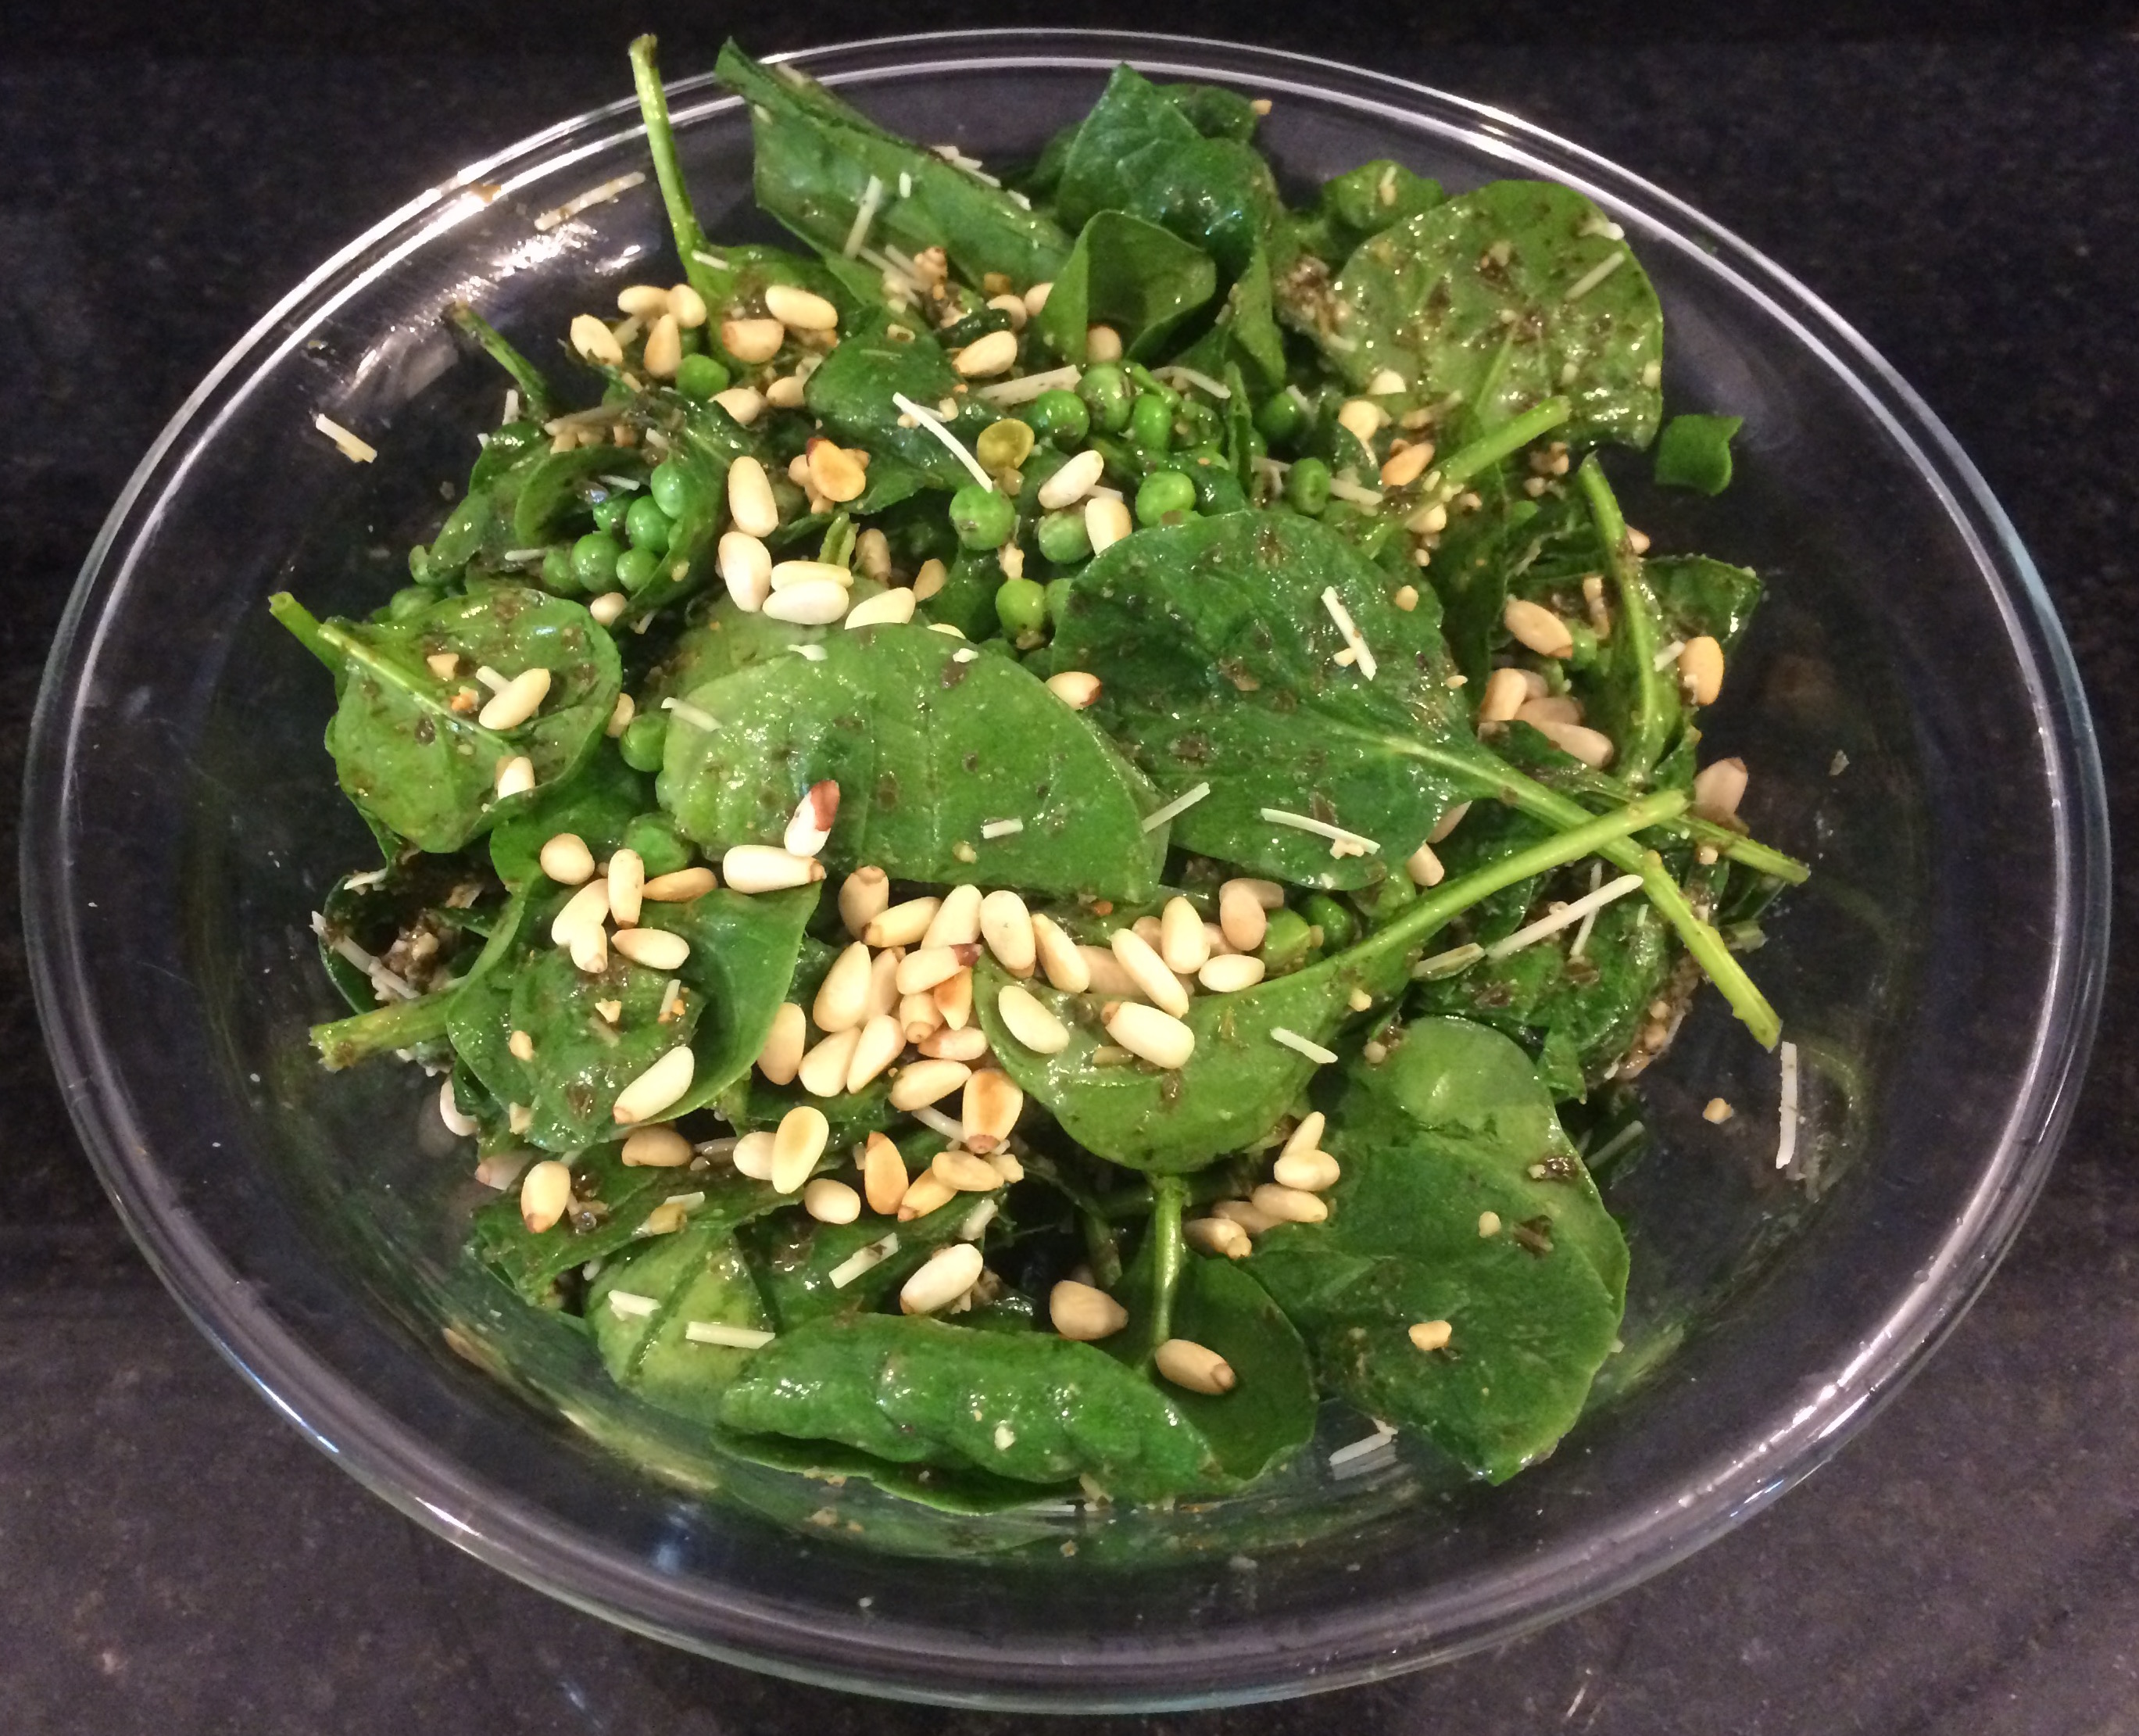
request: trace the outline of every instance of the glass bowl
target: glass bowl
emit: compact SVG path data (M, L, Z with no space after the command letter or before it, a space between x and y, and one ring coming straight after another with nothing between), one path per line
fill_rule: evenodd
M918 1699L994 1706L1145 1708L1274 1697L1379 1676L1505 1639L1626 1587L1735 1525L1821 1462L1923 1361L1986 1279L2041 1184L2073 1098L2096 1013L2107 935L2107 828L2097 753L2068 649L2028 557L1975 471L1922 404L1850 330L1776 267L1637 177L1496 110L1378 75L1297 56L1162 37L1025 31L903 37L797 56L893 126L994 159L1025 154L1089 104L1116 60L1273 99L1264 135L1290 189L1383 155L1461 188L1503 175L1544 175L1588 191L1627 228L1667 308L1670 405L1744 415L1739 482L1719 501L1632 488L1629 514L1657 539L1759 566L1772 592L1711 733L1755 768L1748 815L1759 833L1816 864L1756 964L1804 1057L1806 1136L1789 1170L1774 1168L1778 1072L1708 996L1647 1087L1659 1146L1609 1186L1635 1250L1626 1340L1580 1426L1553 1458L1498 1491L1453 1481L1410 1445L1329 1461L1361 1425L1332 1415L1311 1455L1255 1497L1164 1512L1054 1508L964 1520L712 1458L688 1433L610 1387L580 1341L457 1261L459 1223L477 1194L409 1068L322 1073L305 1029L336 1010L307 928L315 900L368 845L321 748L328 684L263 606L284 586L321 611L363 612L387 596L497 414L502 380L448 335L440 310L464 297L532 349L626 281L673 269L652 181L544 231L531 217L647 162L629 101L552 127L426 193L330 258L250 331L193 395L142 463L91 552L51 656L30 756L23 874L40 1006L77 1125L131 1232L200 1327L290 1420L388 1501L485 1560L585 1610L701 1652L825 1683ZM704 78L675 87L680 145L711 233L753 236L747 118ZM320 410L372 440L378 462L353 466L311 429ZM1698 1111L1717 1094L1740 1112L1717 1130Z

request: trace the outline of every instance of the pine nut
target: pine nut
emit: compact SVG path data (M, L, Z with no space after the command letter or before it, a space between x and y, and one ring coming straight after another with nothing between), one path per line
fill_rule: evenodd
M865 923L861 938L873 947L913 946L922 941L942 901L929 895L882 908Z
M1422 474L1432 459L1435 449L1431 443L1418 443L1394 454L1380 467L1380 480L1384 488L1402 488L1416 481Z
M1428 536L1437 535L1446 529L1449 519L1446 504L1438 501L1430 501L1409 515L1404 521L1405 528L1415 534ZM1414 608L1416 594L1414 590Z
M1096 449L1086 449L1073 455L1040 486L1037 493L1038 504L1045 510L1060 510L1084 499L1102 478L1104 468L1104 456Z
M1088 537L1095 557L1131 534L1134 526L1127 503L1108 496L1094 495L1085 501L1084 517Z
M477 722L482 728L502 732L518 728L536 714L551 687L552 674L548 669L538 666L526 669L512 679L486 703L478 714Z
M633 1080L619 1094L613 1109L613 1119L620 1125L652 1120L678 1101L688 1090L694 1073L694 1053L687 1043L669 1051Z
M527 1170L521 1184L519 1206L524 1225L531 1233L541 1233L554 1227L564 1215L572 1197L572 1175L565 1163L553 1159L536 1163Z
M620 847L611 856L607 878L609 912L617 926L627 928L635 925L639 919L645 878L644 861L637 851Z
M825 1148L829 1135L829 1124L823 1112L812 1106L799 1106L788 1111L775 1131L772 1171L770 1179L775 1192L783 1194L796 1193L808 1179Z
M825 878L824 868L816 859L798 856L778 847L753 845L732 846L724 855L720 875L732 890L746 895L776 891L810 884Z
M1220 1395L1234 1390L1238 1379L1230 1365L1215 1351L1191 1340L1174 1338L1160 1344L1154 1354L1154 1364L1158 1373L1169 1382L1185 1390L1210 1395Z
M845 615L843 625L850 630L880 625L903 625L912 621L918 602L913 590L894 586L853 606Z
M608 326L598 316L583 314L575 316L569 327L569 340L575 351L588 361L602 365L622 367L624 358L621 346Z
M952 1145L937 1153L931 1161L930 1172L955 1191L986 1193L994 1191L1003 1184L996 1170L981 1157Z
M1201 915L1186 898L1177 896L1168 900L1162 911L1159 953L1167 969L1177 973L1196 973L1211 956Z
M643 320L653 320L670 311L670 298L668 292L652 285L633 285L618 292L616 305L620 311Z
M1004 1185L1013 1185L1024 1180L1025 1173L1021 1160L1006 1148L991 1153L986 1160L992 1167Z
M1422 842L1407 861L1405 866L1407 875L1415 885L1425 889L1437 885L1445 878L1446 869L1430 844Z
M869 924L888 907L889 876L880 867L864 866L849 874L843 881L838 895L838 906L844 926L854 939L861 939Z
M1495 669L1489 677L1481 704L1477 719L1480 724L1505 723L1513 720L1530 696L1525 671L1511 668Z
M819 493L835 503L844 504L859 498L866 489L868 475L853 454L828 439L816 438L809 442L806 449L810 476Z
M1236 993L1255 986L1263 979L1266 969L1264 960L1252 953L1231 953L1210 958L1197 973L1197 980L1206 990L1218 993Z
M862 1203L860 1196L849 1184L829 1177L820 1177L808 1181L802 1189L802 1204L808 1215L817 1222L835 1224L853 1224L859 1216Z
M673 1168L688 1164L694 1153L690 1141L671 1125L661 1125L638 1129L628 1136L624 1142L619 1157L625 1166Z
M771 593L771 557L769 550L758 537L740 530L730 530L721 536L717 552L717 566L731 596L739 608L749 614L761 611Z
M1210 955L1213 958L1231 954L1236 951L1226 939L1221 928L1214 921L1207 919L1203 925Z
M1177 1018L1186 1017L1190 998L1160 955L1143 938L1132 929L1118 929L1109 937L1112 952L1148 1001Z
M761 415L767 404L764 395L748 386L733 386L715 394L712 401L719 406L741 427L748 428Z
M1549 695L1544 698L1527 700L1516 714L1516 720L1535 724L1544 723L1579 723L1583 721L1583 707L1570 696Z
M768 476L762 463L754 457L745 454L734 459L729 467L726 485L728 506L734 528L760 539L772 533L779 527L778 508Z
M999 331L986 334L953 355L951 360L956 371L965 379L982 379L1006 373L1016 363L1019 341L1014 331Z
M1686 697L1692 704L1704 707L1714 704L1720 694L1725 672L1724 650L1713 636L1703 635L1687 640L1677 660L1677 674Z
M1135 919L1130 931L1155 951L1159 948L1163 930L1158 917L1146 915Z
M1334 1185L1342 1173L1335 1159L1318 1150L1280 1156L1273 1167L1273 1179L1280 1187L1310 1194L1319 1194Z
M896 971L904 955L903 949L888 949L877 953L871 961L865 1007L865 1018L897 1014L902 998L896 983Z
M863 531L857 537L854 551L854 568L865 576L879 582L888 582L892 573L891 555L888 538L881 530L872 527Z
M948 1027L953 1029L964 1029L970 1022L973 993L973 973L969 966L937 984L929 991L935 1005Z
M1091 976L1078 946L1051 917L1037 913L1031 917L1039 964L1052 986L1066 993L1081 993L1089 990Z
M749 365L771 361L786 341L786 330L779 320L769 318L725 319L721 325L721 345L737 360Z
M1034 283L1025 292L1023 298L1025 306L1029 316L1037 317L1045 306L1053 287L1051 280Z
M1615 751L1610 738L1594 729L1577 724L1546 722L1532 725L1555 747L1593 768L1601 768L1609 764Z
M922 948L970 945L981 939L981 913L984 900L981 889L977 885L962 885L955 886L943 897L921 939Z
M926 1170L913 1179L898 1210L898 1219L903 1222L932 1214L957 1198L957 1192L938 1177Z
M889 1090L889 1103L893 1109L907 1111L937 1102L952 1091L960 1090L972 1075L972 1069L962 1062L942 1059L925 1059L903 1068Z
M1251 953L1261 944L1267 929L1267 913L1256 890L1246 880L1230 880L1221 885L1219 900L1219 924L1227 942L1240 953Z
M845 1089L850 1095L862 1091L894 1062L905 1046L905 1035L897 1018L888 1013L872 1016L862 1028L845 1076Z
M657 380L669 380L676 375L683 356L680 326L673 313L664 312L655 320L648 334L642 354L642 364L647 374Z
M864 1190L870 1209L884 1216L896 1213L907 1194L909 1179L904 1160L892 1141L880 1131L872 1131L865 1140L863 1165Z
M847 1076L859 1043L861 1032L859 1027L851 1027L825 1037L804 1055L797 1069L796 1080L810 1096L822 1098L834 1097L844 1094Z
M897 1014L909 1041L918 1044L926 1040L944 1027L943 1017L931 993L902 996L898 1004Z
M606 969L608 960L607 930L599 925L587 925L574 930L565 944L575 968L585 974L597 974Z
M815 856L821 851L836 820L839 800L838 783L828 779L814 783L802 796L790 816L782 841L789 854L802 856Z
M1104 1021L1105 1028L1115 1043L1143 1060L1163 1069L1174 1070L1187 1064L1195 1048L1195 1033L1185 1022L1155 1008L1133 1002L1122 1002Z
M629 597L622 591L609 591L594 597L587 606L590 617L598 624L605 628L614 625L629 608Z
M1210 1208L1211 1214L1237 1224L1251 1236L1261 1234L1275 1227L1279 1220L1256 1208L1250 1201L1229 1199L1215 1202Z
M963 946L922 946L909 953L898 967L896 981L902 995L929 990L972 964L978 955L978 946L970 944Z
M1417 1322L1408 1329L1407 1335L1412 1343L1422 1351L1431 1352L1444 1349L1452 1338L1452 1326L1446 1320Z
M636 703L629 693L619 693L613 706L610 715L604 727L604 733L611 740L620 737L636 715Z
M1005 888L990 892L981 902L980 915L980 934L991 954L1004 969L1021 978L1032 975L1036 964L1036 943L1032 917L1021 895Z
M582 885L558 912L551 926L551 944L568 946L573 934L589 927L598 930L609 915L609 890L606 880L595 880Z
M1142 987L1110 949L1080 944L1077 949L1088 978L1090 992L1102 997L1142 1002L1146 999Z
M996 1013L1015 1040L1024 1047L1038 1054L1056 1054L1067 1048L1071 1037L1066 1025L1028 990L1016 984L1006 985L997 995Z
M962 1105L962 1125L965 1145L975 1153L985 1156L1007 1140L1024 1108L1024 1094L1021 1087L1000 1069L991 1067L974 1072L966 1082Z
M838 313L833 303L822 296L796 286L776 283L767 286L763 297L768 313L787 328L800 331L827 331L837 330Z
M556 835L543 844L537 861L546 877L560 885L578 886L588 880L594 874L595 864L590 850L577 835L567 832Z
M1090 1285L1067 1279L1057 1282L1049 1293L1050 1319L1060 1337L1074 1341L1089 1342L1109 1337L1128 1325L1129 1316L1123 1306L1106 1292Z
M1086 360L1088 364L1102 364L1119 361L1123 352L1122 340L1116 328L1103 324L1088 325L1086 337Z
M634 963L650 969L669 971L678 969L689 957L691 948L684 936L665 930L639 928L619 929L611 937L610 944L619 954Z
M1451 836L1469 811L1471 804L1466 800L1452 807L1445 812L1435 823L1426 841L1428 844L1438 844Z
M917 1049L923 1057L954 1060L972 1064L987 1055L989 1045L986 1032L975 1025L957 1029L943 1025L914 1040Z
M860 1025L866 1015L872 964L869 949L857 941L840 953L823 978L810 1009L811 1020L820 1030L829 1035Z
M978 1281L984 1269L984 1258L978 1246L961 1241L937 1249L932 1258L908 1277L900 1291L901 1312L910 1315L932 1315L961 1298Z
M1265 1184L1257 1186L1251 1193L1250 1204L1267 1216L1282 1222L1314 1223L1324 1221L1328 1216L1328 1205L1313 1193L1273 1184Z
M1711 763L1697 772L1692 785L1691 812L1699 817L1720 824L1735 818L1749 783L1748 769L1741 758L1733 758Z
M1183 1225L1183 1236L1189 1244L1202 1253L1231 1258L1243 1258L1252 1252L1252 1239L1238 1224L1223 1218L1211 1217L1190 1220Z
M770 1082L781 1086L794 1081L808 1041L806 1022L802 1008L795 1003L786 1003L776 1011L771 1030L756 1062L759 1072Z
M988 307L1004 312L1011 318L1012 331L1021 330L1030 316L1023 297L1007 292L990 297L986 304Z
M1505 627L1515 640L1536 655L1564 659L1572 655L1573 640L1566 624L1551 611L1525 598L1510 598L1505 604L1503 619Z
M502 761L497 768L495 786L497 798L501 801L532 792L536 781L531 761L526 755L514 756Z
M739 1135L731 1155L731 1163L737 1172L751 1179L766 1181L771 1179L776 1135L770 1130L758 1130Z
M438 1097L438 1111L441 1121L449 1133L458 1137L468 1137L479 1131L479 1123L460 1111L453 1094L452 1076L449 1072L442 1081Z
M844 589L849 586L853 579L850 568L812 559L791 559L776 562L771 570L771 589L776 594L811 581L829 581Z
M688 283L682 283L672 287L667 292L667 311L674 316L680 327L686 330L695 329L707 323L708 311L702 297L696 289Z
M774 593L764 602L763 611L768 619L805 625L829 625L841 620L849 609L849 592L847 586L830 580L810 580Z
M1050 692L1074 710L1084 710L1095 702L1101 690L1101 683L1096 676L1080 671L1068 671L1050 677L1045 684Z
M641 893L644 901L659 903L684 903L693 901L717 889L717 879L711 869L696 866L655 877L645 882Z
M942 590L947 579L947 568L942 561L933 557L924 562L916 574L912 588L917 603L932 598Z

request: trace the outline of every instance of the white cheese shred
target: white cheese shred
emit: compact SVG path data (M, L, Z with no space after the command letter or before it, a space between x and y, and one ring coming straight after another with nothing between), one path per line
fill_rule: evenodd
M1341 478L1333 478L1329 486L1332 496L1370 511L1378 509L1383 503L1383 496L1381 492Z
M1563 301L1566 303L1576 302L1603 282L1630 257L1628 252L1623 248L1613 253L1583 275L1564 293Z
M1258 811L1261 818L1270 823L1314 834L1332 840L1333 843L1344 847L1347 853L1362 855L1379 853L1380 846L1376 841L1340 826L1319 821L1309 817L1274 807L1262 807Z
M690 1342L738 1349L754 1350L771 1342L775 1336L771 1331L716 1322L689 1321L685 1325L685 1336Z
M718 729L717 721L703 710L684 701L670 698L663 700L663 708L673 713L677 718L696 728L710 733Z
M374 461L378 455L376 449L349 429L321 413L316 413L313 421L316 429L332 441L345 457L354 462L370 463Z
M1326 1462L1333 1472L1363 1459L1370 1458L1389 1448L1395 1439L1397 1431L1378 1421L1375 1425L1377 1432L1333 1451Z
M996 486L992 478L970 452L934 413L900 393L893 393L893 403L903 412L913 417L918 424L927 429L959 460L982 488L993 490Z
M1377 679L1378 665L1373 654L1346 606L1340 598L1334 586L1326 586L1321 595L1321 601L1344 640L1361 674L1370 682Z
M923 1106L913 1111L916 1119L932 1130L954 1140L962 1140L963 1136L963 1126L961 1121L930 1106Z
M1779 1045L1780 1085L1779 1129L1775 1167L1779 1170L1789 1168L1795 1156L1799 1121L1799 1074L1798 1047L1794 1042L1784 1041Z
M1596 910L1642 888L1642 881L1639 875L1627 875L1615 880L1541 919L1519 929L1487 949L1485 957L1496 961L1579 922Z
M992 840L1019 834L1025 830L1025 823L1022 819L1014 817L986 821L981 826L981 836L983 840Z
M608 1295L607 1301L612 1312L621 1317L650 1317L657 1312L658 1304L655 1298L632 1292L612 1290Z
M1594 926L1598 908L1593 907L1583 914L1580 924L1569 950L1568 956L1570 960L1583 957ZM1603 881L1603 863L1600 861L1593 861L1590 877L1589 891L1593 894L1601 889Z
M1319 1065L1334 1064L1339 1058L1336 1053L1285 1027L1272 1027L1269 1034L1274 1041L1300 1054Z
M880 178L873 174L869 178L854 220L842 248L843 257L851 259L858 257L883 199L885 188Z
M1660 648L1652 659L1652 668L1655 672L1661 673L1675 663L1683 652L1684 645L1682 640L1674 640Z
M554 208L538 214L533 220L535 228L546 233L576 217L583 211L613 199L644 183L645 177L642 171L633 171L592 188Z
M858 1250L831 1271L828 1277L834 1289L842 1289L897 1252L899 1246L898 1236L893 1233Z
M694 248L692 257L694 260L714 270L726 272L729 267L727 261L719 257Z
M1033 400L1050 390L1074 389L1081 376L1080 370L1073 365L979 387L975 395L995 407L1004 408Z
M1148 833L1169 823L1182 813L1208 797L1211 786L1207 782L1202 782L1145 817L1143 822L1143 831Z
M1230 387L1209 375L1192 368L1178 364L1157 370L1158 376L1177 386L1192 386L1221 401L1229 400L1231 395Z

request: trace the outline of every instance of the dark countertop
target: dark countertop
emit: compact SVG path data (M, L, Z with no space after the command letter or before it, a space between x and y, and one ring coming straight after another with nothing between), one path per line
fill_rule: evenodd
M211 1352L135 1255L81 1155L46 1072L13 926L0 935L0 1547L12 1615L0 1632L0 1721L10 1732L669 1732L1011 1731L1011 1720L876 1704L702 1662L608 1628L507 1581L390 1512L309 1448ZM2139 1731L2139 1039L2132 970L2117 964L2094 1067L2063 1160L2004 1270L1928 1371L1829 1469L1673 1573L1543 1634L1444 1669L1304 1703L1107 1724L1123 1732L1937 1732L1939 1736ZM2112 779L2139 747L2139 180L2129 124L2139 110L2139 40L2102 32L2055 41L1779 42L1624 48L1496 42L1377 56L1378 64L1508 106L1649 174L1775 257L1855 322L1946 419L2015 517L2064 614L2094 699ZM625 93L620 59L102 59L48 52L0 70L0 376L12 383L11 436L0 453L0 770L14 783L42 652L96 525L157 428L254 316L344 238L457 165L556 117ZM2127 837L2133 793L2112 784L2112 810Z

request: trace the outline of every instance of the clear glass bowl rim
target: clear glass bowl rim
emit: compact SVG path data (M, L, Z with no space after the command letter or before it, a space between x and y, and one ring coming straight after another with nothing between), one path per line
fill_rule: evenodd
M1302 87L1408 116L1431 110L1579 169L1588 188L1712 244L1716 264L1824 357L1876 410L2000 578L2011 645L2030 684L2054 802L2053 986L2040 1014L2026 1079L1998 1146L1929 1271L1910 1281L1847 1369L1792 1425L1789 1441L1762 1440L1703 1472L1681 1504L1618 1530L1608 1547L1545 1557L1466 1611L1437 1611L1430 1642L1390 1645L1405 1631L1402 1606L1383 1606L1363 1643L1280 1683L1243 1667L1238 1685L1194 1695L1196 1704L1266 1699L1374 1679L1507 1640L1618 1593L1680 1560L1759 1510L1828 1459L1919 1369L1987 1282L2040 1190L2072 1113L2099 1015L2109 933L2109 828L2099 751L2069 646L2034 563L1981 476L1930 409L1852 327L1779 267L1676 197L1592 152L1489 105L1332 60L1187 36L1016 27L878 37L771 57L850 77L942 67L1104 66L1123 59L1179 75ZM324 262L260 318L183 404L135 469L88 553L56 637L41 689L27 761L22 856L24 919L37 1003L69 1109L100 1178L138 1245L198 1327L281 1413L366 1487L445 1539L535 1587L604 1618L708 1655L842 1687L944 1703L1050 1709L1154 1709L1185 1701L1149 1682L1109 1685L1108 1658L1069 1645L1018 1661L1037 1677L1025 1688L919 1678L908 1655L895 1683L874 1674L864 1632L799 1631L793 1613L743 1606L702 1586L688 1626L675 1620L677 1586L476 1479L371 1402L285 1328L171 1195L115 1076L115 1060L87 1008L68 851L75 696L92 660L114 557L154 527L163 489L182 478L189 442L213 438L217 395L295 314L360 270L383 270L477 184L571 160L638 130L636 103L628 98L539 130L417 196ZM707 73L669 84L679 109L714 86Z

